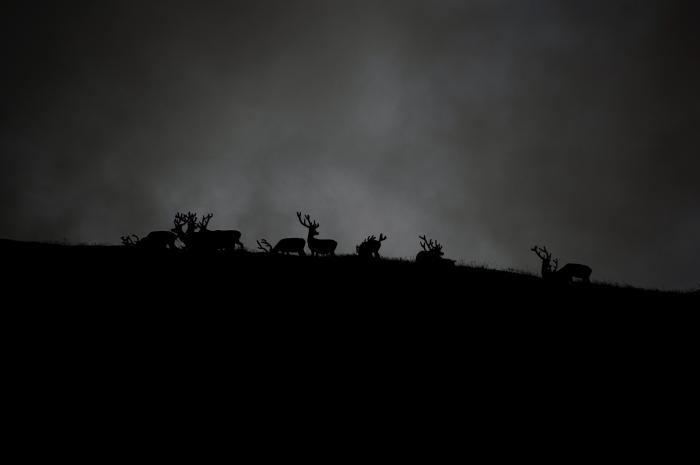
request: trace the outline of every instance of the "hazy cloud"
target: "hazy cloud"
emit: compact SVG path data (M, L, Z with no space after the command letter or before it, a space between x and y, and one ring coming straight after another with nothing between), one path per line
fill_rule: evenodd
M697 6L691 1L427 1L321 2L122 2L108 6L84 2L9 7L3 48L7 58L0 137L2 179L0 237L116 243L120 234L169 228L175 210L213 211L215 227L240 229L248 247L258 238L303 235L294 213L303 209L321 222L321 236L338 239L341 253L349 253L366 234L387 233L383 251L392 256L414 256L421 233L441 240L450 258L537 271L537 259L528 249L534 244L546 244L563 261L582 261L594 267L594 278L665 287L691 287L700 283L698 124L700 120Z

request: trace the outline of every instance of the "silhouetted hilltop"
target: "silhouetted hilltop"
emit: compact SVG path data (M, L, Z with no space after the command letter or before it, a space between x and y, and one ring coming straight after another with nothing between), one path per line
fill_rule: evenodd
M4 263L4 281L35 290L42 296L50 288L55 295L72 296L79 303L82 296L98 294L112 296L106 304L135 296L140 299L126 304L136 306L148 300L151 309L163 307L199 309L223 304L232 311L260 308L304 309L318 311L331 311L342 306L353 306L364 311L371 307L379 311L482 311L504 305L511 310L551 309L564 312L571 308L585 306L617 306L617 311L629 305L681 305L697 298L697 292L667 292L601 283L549 283L531 274L466 266L441 266L398 259L375 259L353 255L321 257L280 255L242 250L202 253L180 250L151 250L118 246L53 244L0 240L0 253Z

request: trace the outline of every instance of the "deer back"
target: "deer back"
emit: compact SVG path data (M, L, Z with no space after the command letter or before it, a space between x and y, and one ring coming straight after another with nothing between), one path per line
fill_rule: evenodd
M200 246L213 249L226 249L233 248L239 242L241 235L240 231L232 230L202 230L197 233L199 236L198 241Z
M277 243L272 250L274 252L278 252L282 253L289 252L295 252L303 251L306 244L305 239L301 238L284 238L277 242Z
M434 251L426 250L422 250L417 253L416 258L416 262L423 262L434 261L440 258Z
M558 274L565 277L574 277L584 279L588 279L592 273L592 269L586 265L574 263L569 263L557 271Z
M337 241L330 239L316 239L310 235L308 242L309 249L313 252L321 254L330 254L334 253L337 246Z
M152 231L145 236L139 243L141 245L147 247L153 247L157 248L164 247L169 247L173 246L177 238L176 234L170 231Z

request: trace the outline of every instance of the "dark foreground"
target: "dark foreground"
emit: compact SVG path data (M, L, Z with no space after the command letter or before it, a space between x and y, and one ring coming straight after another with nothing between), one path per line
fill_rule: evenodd
M273 431L283 431L290 444L275 439L278 448L299 447L294 434L312 435L314 443L360 455L373 441L354 439L359 434L373 437L386 446L433 461L445 447L429 445L469 439L496 455L516 450L519 456L555 452L551 444L599 458L605 442L591 444L590 435L613 438L621 446L621 432L638 439L661 425L679 424L667 412L689 412L696 389L692 360L697 351L697 294L668 293L598 284L551 287L536 276L468 267L432 268L398 260L364 261L352 256L331 258L287 257L248 253L195 255L180 251L149 252L122 247L46 245L0 241L3 276L4 385L8 401L14 409L13 431L46 429L55 440L52 452L65 447L66 418L85 424L80 443L104 444L103 425L151 439L159 433L179 442L164 448L182 454L180 446L201 435L213 441L225 434L235 436L260 453L269 450ZM34 434L11 440L30 452L36 443ZM353 438L351 448L339 438Z
M561 316L577 310L611 314L630 311L640 311L647 307L660 311L691 306L698 298L697 292L667 292L599 283L550 284L535 276L513 272L463 266L422 266L410 261L362 259L356 256L319 257L301 257L244 252L196 254L182 250L146 250L133 247L111 246L78 246L0 241L0 255L3 261L3 281L22 296L24 304L35 302L51 307L63 303L73 310L117 310L124 313L137 312L143 315L184 311L193 314L224 313L257 318L262 314L315 315L324 318L337 318L344 313L355 318L361 315L382 319L394 315L420 315L424 318L475 316L506 310L534 314L544 310L555 310Z
M652 343L657 353L680 344L695 344L699 293L664 292L601 284L551 285L536 276L474 267L432 267L399 260L366 260L351 256L313 258L242 252L198 255L181 250L150 251L120 246L71 246L0 241L5 302L3 314L6 320L18 319L34 338L61 348L75 344L78 351L104 344L115 353L137 353L145 346L186 358L197 352L198 364L219 363L223 356L244 364L261 356L281 360L293 353L334 363L346 356L372 355L374 363L388 369L395 364L426 362L461 370L466 360L479 364L501 356L512 362L525 353L543 351L529 361L557 359L557 366L571 366L577 355L606 356L611 345L638 353ZM691 350L677 350L672 360Z

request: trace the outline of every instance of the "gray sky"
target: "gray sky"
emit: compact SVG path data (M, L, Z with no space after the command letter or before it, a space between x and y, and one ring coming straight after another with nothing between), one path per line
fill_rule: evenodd
M383 255L412 258L419 249L417 235L426 234L442 243L447 256L467 262L538 271L539 261L529 249L535 244L548 246L562 262L583 262L593 267L593 278L653 287L688 288L700 285L700 135L700 44L699 33L700 7L690 1L424 0L426 1L194 1L50 2L6 7L3 31L3 81L0 138L0 238L116 243L120 235L169 228L177 210L213 211L212 227L240 229L246 246L253 247L256 239L306 235L294 214L301 209L321 223L320 236L338 239L340 253L351 253L364 236L382 232L390 237L382 246Z

